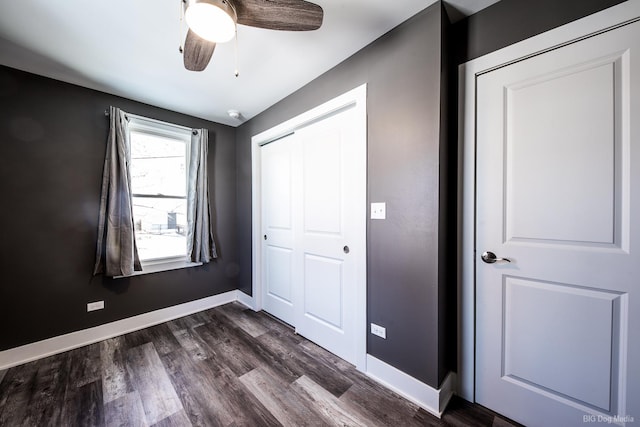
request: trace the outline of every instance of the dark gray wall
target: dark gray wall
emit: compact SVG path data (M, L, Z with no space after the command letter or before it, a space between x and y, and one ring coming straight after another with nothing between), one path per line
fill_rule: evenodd
M387 341L369 335L368 352L436 388L448 369L455 369L455 316L456 297L449 273L455 274L453 266L447 263L447 254L455 253L456 237L452 222L455 204L451 197L456 185L456 171L451 162L455 156L457 117L457 65L461 63L619 3L621 0L503 0L481 12L457 23L447 30L449 41L441 39L440 27L446 30L446 19L441 19L439 5L432 6L239 128L237 136L238 228L239 259L241 266L239 285L241 290L251 294L251 136L293 117L365 82L369 85L368 110L368 201L387 201L388 220L368 223L368 320L387 327ZM450 88L441 98L441 86Z
M431 385L438 386L444 370L439 368L438 340L439 332L438 263L439 165L441 102L441 6L436 4L381 38L355 55L239 128L237 137L239 240L241 251L241 290L251 293L251 168L250 137L364 83L368 83L368 201L387 202L387 219L383 221L368 221L368 319L387 328L387 340L369 335L368 352Z
M2 274L0 289L0 350L220 293L237 288L235 129L9 68L0 67L0 225L0 263ZM108 118L103 114L110 104L129 112L191 127L204 127L210 130L209 162L211 195L214 202L214 227L221 257L215 262L206 266L120 279L92 277L97 233L97 224L102 173L108 129ZM87 314L86 303L104 299L106 309Z
M503 0L469 17L454 24L452 29L456 56L455 61L459 64L523 40L625 1L625 0Z

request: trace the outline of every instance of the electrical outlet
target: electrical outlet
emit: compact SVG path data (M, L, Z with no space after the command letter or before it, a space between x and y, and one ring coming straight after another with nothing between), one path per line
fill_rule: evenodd
M384 339L386 339L386 328L383 327L373 323L371 323L371 333Z
M380 203L371 203L371 219L386 219L386 203L382 202L378 202Z
M87 306L87 312L89 312L104 309L104 301L98 301L96 302L88 303Z

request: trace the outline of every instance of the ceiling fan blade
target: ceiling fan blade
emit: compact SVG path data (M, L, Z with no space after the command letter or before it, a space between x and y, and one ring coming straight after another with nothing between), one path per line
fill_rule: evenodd
M205 69L209 62L215 49L216 43L205 40L200 37L189 29L185 40L183 52L183 61L186 69L192 71L201 71Z
M236 8L237 18L238 24L273 30L304 31L315 30L321 27L323 20L323 10L320 6L313 3L302 0L235 0L234 4Z

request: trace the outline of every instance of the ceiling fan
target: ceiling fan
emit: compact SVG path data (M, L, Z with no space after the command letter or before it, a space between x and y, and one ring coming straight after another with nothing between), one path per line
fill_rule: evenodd
M319 5L302 0L182 0L186 7L185 18L189 28L185 40L183 50L183 60L185 68L192 71L201 71L205 69L211 58L217 43L227 42L235 36L237 24L272 30L303 31L317 30L323 23L323 10Z

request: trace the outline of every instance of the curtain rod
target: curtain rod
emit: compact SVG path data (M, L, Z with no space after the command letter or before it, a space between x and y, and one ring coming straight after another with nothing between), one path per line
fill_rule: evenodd
M162 125L169 126L191 131L195 136L198 132L198 129L180 125L146 117L133 114L126 112L127 119L132 118L146 121L156 123ZM108 117L110 115L110 111L105 108L104 115Z

